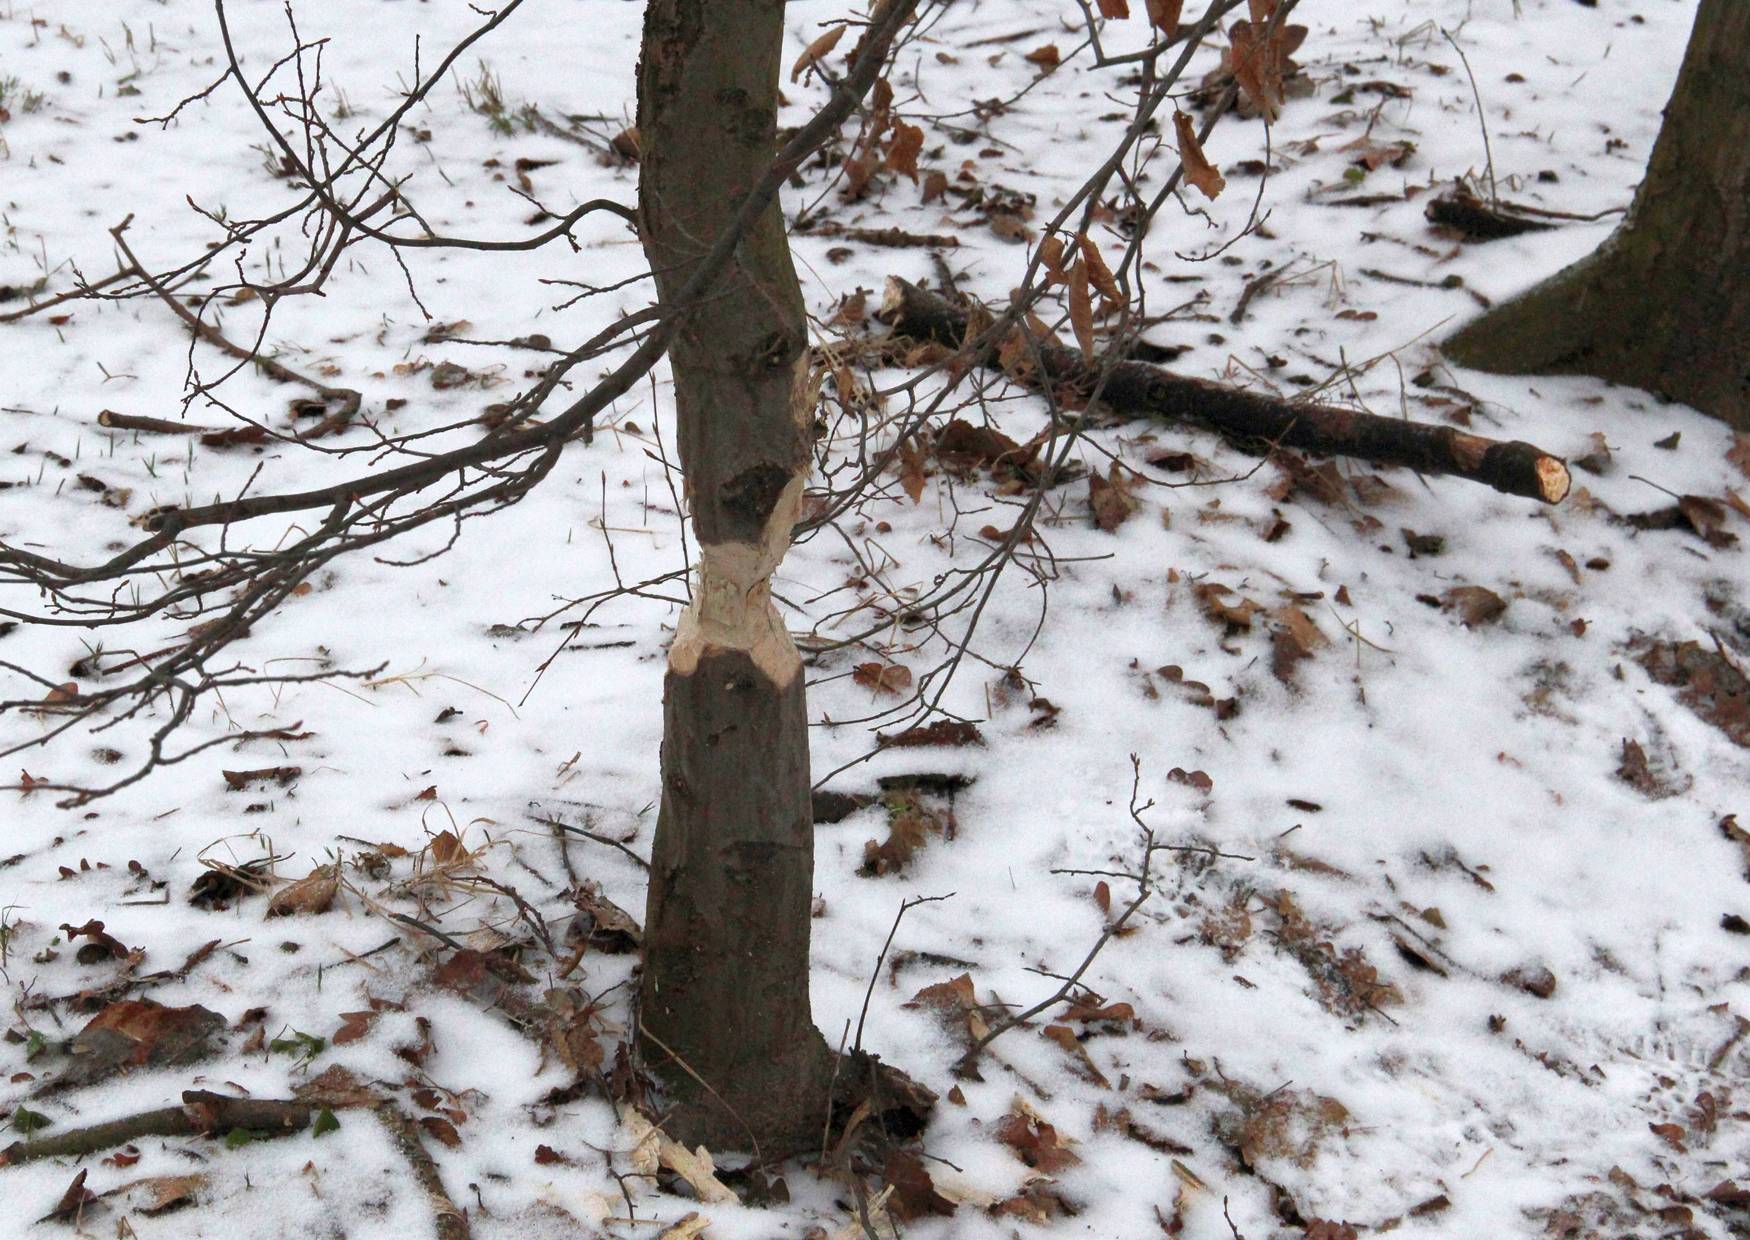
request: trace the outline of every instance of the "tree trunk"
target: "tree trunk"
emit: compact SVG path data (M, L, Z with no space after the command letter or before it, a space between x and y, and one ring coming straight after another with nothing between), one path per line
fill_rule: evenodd
M1639 387L1691 405L1742 430L1750 430L1750 4L1740 0L1702 0L1683 64L1646 172L1625 222L1597 252L1463 328L1443 348L1454 362L1499 373L1578 373Z
M799 656L769 597L770 577L788 548L809 460L806 312L775 200L742 242L735 260L707 297L683 319L670 346L679 451L699 552L691 604L679 619L665 679L661 806L652 858L640 1003L644 1060L667 1092L665 1129L678 1140L778 1157L820 1143L833 1060L809 1012L808 952L813 874L812 822L804 686ZM640 221L644 247L662 300L670 303L773 159L784 0L648 0L639 73Z

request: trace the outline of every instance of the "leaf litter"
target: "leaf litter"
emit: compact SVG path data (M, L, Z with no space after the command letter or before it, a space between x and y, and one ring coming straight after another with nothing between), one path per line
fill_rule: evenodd
M1462 245L1432 230L1423 212L1482 161L1472 95L1437 26L1460 32L1515 201L1577 211L1627 202L1685 37L1689 7L1625 17L1582 5L1484 13L1449 2L1264 33L1274 4L1248 4L1161 140L1186 156L1190 205L1237 232L1254 177L1269 169L1267 226L1200 266L1149 242L1151 312L1203 297L1145 330L1184 372L1294 390L1352 383L1355 399L1565 445L1593 488L1554 513L1278 451L1256 477L1207 493L1156 486L1246 476L1259 459L1209 436L1089 424L1097 452L1066 468L1026 549L1059 558L1049 624L1029 647L1040 590L1001 591L952 718L883 726L876 779L935 764L980 781L963 796L883 789L818 834L817 1015L828 1033L855 1016L894 903L913 890L958 894L912 914L869 1004L870 1044L949 1093L921 1143L859 1156L871 1216L927 1237L987 1226L1115 1235L1354 1234L1729 1234L1750 1216L1741 1163L1744 1002L1732 952L1749 908L1750 837L1740 828L1747 630L1732 618L1748 442L1687 412L1583 380L1536 386L1451 372L1415 337L1559 264L1544 240L1575 225ZM430 1230L429 1202L379 1174L394 1148L351 1111L405 1107L478 1236L620 1228L628 1202L672 1237L766 1234L727 1155L656 1147L656 1181L632 1183L651 1137L622 1128L613 1107L638 1094L624 997L639 950L656 742L647 665L666 617L652 611L588 683L509 713L482 695L437 726L416 674L344 704L289 690L283 719L321 718L322 733L216 752L179 787L145 784L87 821L53 812L34 759L12 806L0 955L18 1003L7 1037L7 1120L21 1139L162 1104L199 1077L240 1096L305 1098L338 1119L321 1136L212 1149L200 1184L171 1144L145 1139L77 1172L54 1161L4 1169L29 1217L171 1207L217 1231L269 1201L286 1233ZM809 295L830 315L845 290L934 273L921 252L852 235L955 236L954 265L979 296L1001 299L1084 138L1063 125L1094 126L1071 39L1006 2L949 11L923 57L934 79L900 83L833 161L855 190L797 251L832 280ZM534 610L561 582L610 571L604 547L537 548L598 498L621 568L659 576L679 554L642 454L601 437L578 458L591 485L530 498L524 526L397 578L346 565L259 647L264 659L368 655L355 618L369 614L384 646L441 659L448 674L501 692L526 670L484 635L513 595ZM894 502L857 529L868 564L811 542L784 569L827 590L857 573L900 631L912 591L1040 484L1045 402L1009 394L898 451ZM137 101L100 92L120 15L35 26L0 21L8 72L60 86L54 118L15 111L2 132L15 161L42 155L16 219L59 262L83 241L43 203L80 198L70 178L131 126ZM613 160L574 162L574 143L461 113L430 123L505 171L572 172L625 197L634 16L604 12L588 32L554 27L518 52L568 91L540 113L612 116ZM410 402L470 400L500 373L491 362L384 365L382 346L458 345L372 277L329 299L337 360ZM90 337L65 322L24 402L75 412L28 435L73 462L66 494L107 515L165 487L123 443L102 468L79 455L82 412L119 404ZM1163 842L1158 889L1063 1002L992 1045L979 1082L947 1074L965 1047L1054 989L1131 899L1137 840L1123 804L1135 751ZM1086 232L1055 242L1065 341L1111 347L1126 222L1095 211ZM896 644L815 691L817 773L861 755L871 737L836 721L906 698L931 664ZM512 294L513 255L475 271L453 266L436 322L515 340L546 304ZM791 124L841 65L843 26L791 23ZM817 1190L793 1173L786 1227L861 1237L848 1184ZM103 315L149 392L179 390L163 330ZM261 437L196 441L196 477L212 492L244 486ZM140 77L149 90L179 97L211 50L196 33ZM171 176L129 209L162 213L166 253L199 245ZM1177 27L1183 5L1100 0L1098 11L1133 35ZM251 185L247 141L218 120L139 140L240 150L236 184ZM1195 140L1195 125L1231 86L1243 115L1276 113L1270 153L1249 121ZM382 49L335 38L328 50L347 85L384 80ZM908 91L959 91L987 137L934 118ZM535 796L628 851L530 825ZM1278 279L1228 321L1250 283L1297 261L1318 280ZM7 503L63 514L48 488L7 489ZM624 737L585 737L583 711L624 723ZM1634 474L1655 476L1672 501L1649 511ZM614 247L589 243L590 261L635 276ZM625 444L656 419L628 397ZM326 26L331 6L299 4L299 21ZM275 845L234 835L271 822Z

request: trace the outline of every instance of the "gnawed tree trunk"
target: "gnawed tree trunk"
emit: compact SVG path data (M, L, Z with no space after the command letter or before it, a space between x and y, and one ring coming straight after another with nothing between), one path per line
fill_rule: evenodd
M1444 345L1445 354L1459 364L1500 373L1577 373L1644 388L1750 431L1750 4L1742 0L1702 0L1683 64L1646 172L1624 224L1598 251L1463 328Z
M833 1058L810 1017L808 962L813 860L808 739L800 658L769 598L770 578L789 546L809 459L806 313L776 201L741 242L736 259L704 300L684 316L670 346L680 457L700 549L692 602L679 620L665 681L662 799L652 859L640 1008L645 1061L668 1092L667 1132L682 1142L757 1151L769 1158L820 1144ZM644 247L662 300L670 303L773 159L784 0L648 0L639 73L640 217Z

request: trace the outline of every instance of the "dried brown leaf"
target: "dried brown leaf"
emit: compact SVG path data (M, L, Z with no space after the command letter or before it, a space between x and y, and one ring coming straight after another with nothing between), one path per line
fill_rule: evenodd
M1314 650L1328 644L1327 640L1304 610L1295 606L1284 606L1268 613L1275 626L1272 636L1272 671L1284 684L1292 684L1297 663L1310 657Z
M1507 609L1507 602L1492 591L1480 586L1462 586L1449 589L1441 597L1442 606L1447 610L1456 612L1465 627L1475 628L1498 619Z
M1006 435L992 427L976 425L963 419L955 418L936 436L935 451L938 459L950 467L993 466L1003 463L1021 464L1031 453Z
M897 120L893 126L884 164L888 170L905 175L915 183L919 181L918 159L924 143L924 133L922 128Z
M1723 549L1737 542L1737 537L1724 529L1726 514L1724 505L1717 501L1700 495L1682 495L1678 501L1678 510L1691 529L1712 546Z
M917 851L926 845L932 834L946 834L946 823L931 810L910 800L902 800L889 805L889 834L885 841L868 840L865 844L863 863L858 873L868 877L902 872Z
M1750 478L1750 434L1735 433L1732 445L1725 453L1725 459L1730 463L1736 465L1746 478Z
M1055 1043L1070 1055L1075 1062L1071 1072L1103 1088L1111 1089L1111 1083L1098 1068L1073 1029L1065 1025L1048 1025L1041 1031L1042 1035Z
M1106 477L1096 473L1089 474L1089 504L1096 527L1108 533L1113 533L1140 508L1141 503L1132 493L1136 481L1114 460Z
M1068 306L1071 325L1079 347L1091 359L1095 356L1096 345L1093 329L1092 306L1086 261L1078 259L1068 273Z
M853 671L853 681L877 693L899 695L912 685L912 673L903 665L871 661L857 665Z
M456 867L466 863L470 858L468 851L457 834L447 829L433 837L428 847L433 860L438 866L446 868Z
M382 1101L381 1094L359 1081L348 1069L335 1063L321 1073L293 1089L294 1095L313 1106L327 1107L334 1110L357 1107L373 1107Z
M196 1193L207 1185L207 1176L197 1173L182 1175L170 1175L142 1178L106 1191L103 1196L108 1197L126 1193L139 1213L149 1217L163 1214L194 1203Z
M1548 999L1555 993L1558 983L1556 977L1547 967L1526 965L1513 968L1503 973L1500 978L1503 983L1542 999Z
M882 1177L894 1190L888 1205L893 1214L905 1221L932 1216L948 1216L955 1212L956 1204L938 1192L932 1178L920 1159L913 1153L896 1147L889 1150L884 1161Z
M1651 798L1661 798L1669 794L1667 787L1652 769L1644 749L1639 743L1631 738L1624 738L1621 744L1619 765L1616 774L1619 779Z
M943 719L924 725L915 725L897 734L877 733L877 743L883 747L959 747L984 744L982 734L975 724L969 722Z
M800 81L804 75L820 63L836 46L843 37L848 27L841 24L829 29L810 43L793 66L790 81L795 82Z
M335 1045L346 1045L360 1040L367 1035L377 1016L375 1011L366 1010L342 1013L342 1025L331 1037L330 1041Z
M1230 30L1229 61L1236 83L1253 107L1271 121L1277 118L1283 105L1283 76L1286 53L1282 31L1278 30L1274 36L1267 38L1263 27L1241 19Z
M1065 246L1061 237L1054 234L1045 237L1039 244L1038 253L1040 261L1048 273L1051 282L1065 282L1068 278L1068 274L1064 267Z
M273 782L283 787L295 782L302 774L302 769L297 766L281 766L245 771L223 770L222 775L230 791L243 791L253 782Z
M970 1043L983 1038L989 1031L981 1006L976 1000L974 984L969 974L964 973L948 981L924 987L904 1006L908 1009L926 1009L934 1012L943 1024Z
M328 911L332 906L338 894L340 882L338 865L316 866L308 876L289 884L275 893L268 907L267 916L288 916L301 913L318 914Z
M1251 630L1255 617L1264 611L1261 605L1240 595L1230 587L1217 582L1203 582L1194 587L1193 594L1201 608L1209 618L1223 625L1231 633Z
M1225 187L1225 180L1219 170L1207 159L1197 135L1190 116L1182 111L1175 110L1174 123L1184 180L1210 199L1216 198Z
M900 482L902 488L915 504L920 503L925 484L924 453L913 438L901 444L896 455Z
M85 1188L85 1182L88 1174L87 1170L80 1170L54 1208L43 1221L78 1221L87 1205L97 1202L97 1195Z
M1151 24L1169 37L1177 32L1183 8L1183 0L1146 0L1146 7Z
M1088 265L1088 275L1091 283L1107 300L1115 305L1123 303L1123 296L1114 276L1104 259L1098 245L1084 232L1077 237L1078 252Z
M423 1116L417 1122L426 1133L446 1147L452 1149L459 1148L462 1142L459 1133L453 1123L446 1119L438 1116Z
M573 902L578 911L567 937L585 940L591 948L604 954L624 954L640 950L642 946L642 928L636 918L606 897L597 882L586 880L578 884L573 894Z
M996 1123L994 1131L998 1140L1009 1147L1025 1164L1047 1175L1053 1175L1081 1161L1053 1126L1021 1098L1017 1097L1013 1102L1011 1111Z

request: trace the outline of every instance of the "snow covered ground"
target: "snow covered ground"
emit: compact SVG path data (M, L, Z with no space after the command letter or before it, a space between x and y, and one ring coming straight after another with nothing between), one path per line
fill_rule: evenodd
M1499 379L1445 368L1434 343L1456 323L1596 247L1617 216L1479 245L1436 235L1422 215L1429 194L1491 161L1505 198L1584 216L1626 206L1643 169L1696 7L1687 0L1382 0L1364 7L1305 0L1304 91L1272 129L1262 228L1241 237L1266 153L1258 121L1225 120L1207 146L1230 186L1214 204L1169 205L1149 240L1149 337L1185 373L1341 400L1589 459L1568 502L1550 509L1461 482L1339 462L1324 495L1204 433L1135 423L1097 429L1078 449L1089 469L1134 468L1140 509L1112 531L1095 527L1082 481L1048 497L1049 583L1007 572L941 705L979 725L982 747L873 750L871 715L894 703L854 667L889 660L921 676L948 652L899 622L908 601L983 556L1020 501L982 470L955 477L932 461L918 503L899 486L792 552L778 581L792 631L825 639L893 618L879 639L810 660L815 769L836 792L875 793L878 778L927 771L971 779L900 873L859 873L889 823L878 803L818 829L813 1000L829 1042L857 1020L877 953L905 897L954 894L908 912L869 1003L864 1044L946 1095L922 1143L935 1184L959 1209L901 1224L914 1237L1327 1235L1745 1235L1749 1197L1715 1187L1746 1174L1747 846L1721 826L1750 788L1750 755L1645 670L1647 640L1750 652L1742 545L1617 520L1696 495L1723 503L1723 534L1743 536L1750 452L1700 414L1588 379ZM568 868L641 917L644 872L622 852L574 837L563 855L542 818L559 817L647 852L655 816L662 666L680 583L537 624L561 602L684 567L664 384L628 396L532 496L413 568L347 558L240 648L263 671L385 667L371 679L240 691L204 709L182 741L281 726L299 738L215 749L72 813L45 792L1 791L0 885L9 1012L0 1105L45 1116L45 1134L173 1103L190 1086L279 1098L333 1065L396 1090L477 1236L652 1236L698 1209L715 1240L838 1233L851 1219L843 1186L793 1170L786 1206L709 1205L631 1180L630 1139L602 1096L544 1103L572 1074L496 1010L433 983L429 940L383 917L411 913L456 935L527 932L479 875L514 888L557 927L570 912ZM125 218L142 262L169 267L290 195L243 100L224 87L165 127L149 124L219 72L213 9L189 1L6 2L0 14L0 289L56 291L115 269L109 230ZM363 465L275 445L223 449L101 428L100 411L181 418L189 337L161 302L77 303L0 328L0 541L73 559L100 559L151 506L318 485ZM641 282L561 311L571 280L606 286L641 274L641 250L621 221L591 216L571 250L497 254L356 250L323 296L281 304L266 338L288 363L358 388L385 431L454 422L513 392L540 355L493 343L542 332L562 347L647 302ZM533 0L419 109L397 160L433 226L480 237L526 234L533 196L558 210L597 196L633 201L636 171L528 119L608 139L630 123L640 6L615 0ZM894 76L896 108L927 132L920 168L1033 197L1045 219L1124 127L1123 73L1085 67L1074 4L954 0ZM142 1236L426 1236L432 1213L389 1135L364 1112L341 1111L338 1132L243 1144L144 1138L132 1165L86 1160L88 1190L199 1172L194 1203L157 1217L119 1195L82 1225ZM88 1013L57 999L107 984L127 962L80 963L65 931L97 917L148 974L223 944L150 998L212 1009L234 1025L209 1058L34 1098ZM461 0L295 0L300 35L323 37L327 105L374 124L414 71L481 21ZM847 205L817 164L785 202L840 224L957 236L946 257L963 291L997 302L1018 282L1028 250L953 192L932 202L902 177ZM1155 858L1158 889L1083 979L1115 1013L1060 1012L997 1041L977 1083L950 1074L962 1042L918 991L967 973L979 1002L1028 1006L1053 992L1131 897L1136 866L1143 822L1178 851ZM794 240L811 311L831 320L844 294L940 275L926 252L811 234ZM332 912L267 921L262 894L213 910L186 898L210 859L236 866L270 855L283 878L337 861L347 882ZM23 782L98 782L141 757L150 721L13 755ZM176 638L172 624L119 635L19 626L0 637L7 664L66 670L103 643L149 653ZM1 1169L0 1234L33 1235L76 1171L59 1159ZM565 982L606 997L594 1030L607 1054L622 1038L628 957L589 952ZM281 4L231 0L232 31L263 69L289 46ZM1025 1161L1002 1135L1019 1098L1074 1152ZM1018 442L1047 426L1042 399L998 385L988 415ZM282 421L288 388L244 371L220 395L252 416ZM840 6L792 4L792 59ZM1307 622L1311 657L1279 664L1277 630ZM450 537L435 526L380 555L418 560ZM785 86L793 125L826 97L817 83ZM232 790L221 772L281 766L301 773ZM252 340L258 308L226 306L225 331ZM8 744L55 721L9 716ZM1066 58L1052 74L1026 54L1052 42ZM194 400L189 421L226 426L226 412ZM495 89L502 123L475 107Z

